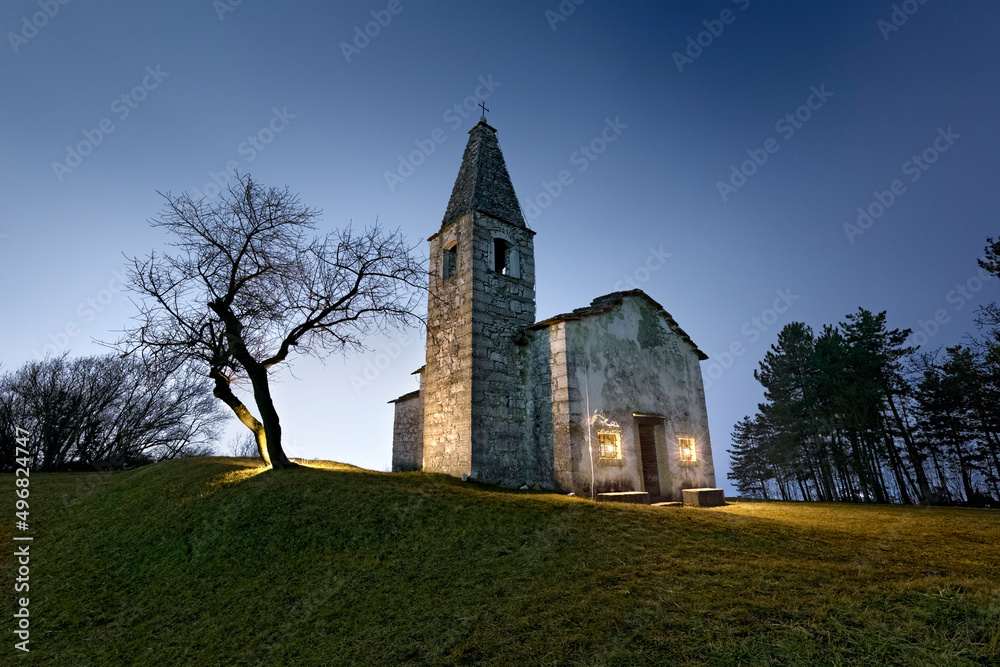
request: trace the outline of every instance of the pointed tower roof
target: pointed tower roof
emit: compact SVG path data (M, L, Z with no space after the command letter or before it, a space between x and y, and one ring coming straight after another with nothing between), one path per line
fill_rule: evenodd
M496 130L483 119L469 131L470 136L448 206L442 223L443 227L469 211L478 211L521 227L526 227L496 136Z

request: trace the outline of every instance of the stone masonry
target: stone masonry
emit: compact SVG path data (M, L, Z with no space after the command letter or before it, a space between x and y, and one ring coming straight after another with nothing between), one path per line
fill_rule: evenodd
M509 486L527 484L591 495L602 493L646 493L652 500L681 499L682 489L714 486L714 474L700 361L707 358L662 307L642 291L618 292L595 299L590 306L535 323L534 232L526 227L493 127L482 121L473 128L440 229L431 237L426 364L420 371L420 389L395 400L393 470L419 469Z

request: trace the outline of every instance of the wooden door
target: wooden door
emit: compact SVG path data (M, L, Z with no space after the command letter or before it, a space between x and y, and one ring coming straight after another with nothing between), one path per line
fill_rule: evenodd
M653 424L638 424L640 453L643 474L644 490L649 493L651 499L661 497L661 492L655 443L654 428Z

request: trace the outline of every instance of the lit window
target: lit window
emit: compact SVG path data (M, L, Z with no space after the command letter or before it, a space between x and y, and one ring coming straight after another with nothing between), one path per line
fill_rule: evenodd
M443 250L443 270L442 275L444 279L449 278L455 274L457 267L457 244Z
M600 456L601 459L618 460L622 459L621 452L620 437L618 433L599 432L598 437Z
M696 455L695 440L692 438L682 437L678 438L680 451L680 462L696 462Z

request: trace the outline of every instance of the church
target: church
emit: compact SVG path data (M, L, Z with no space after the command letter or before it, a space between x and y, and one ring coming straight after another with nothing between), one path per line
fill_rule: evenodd
M472 130L440 229L430 237L426 364L415 372L420 388L394 400L392 471L425 470L512 488L527 485L591 496L603 493L646 492L651 502L681 500L683 490L716 486L700 361L708 358L661 305L641 290L617 292L596 298L588 306L536 322L534 232L526 226L494 129L482 118Z

